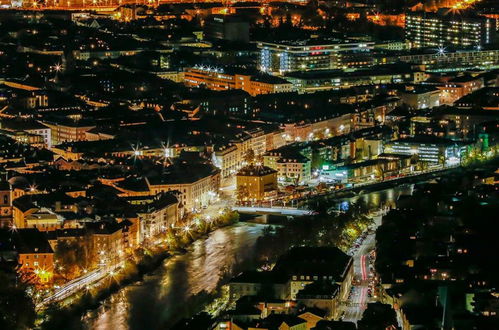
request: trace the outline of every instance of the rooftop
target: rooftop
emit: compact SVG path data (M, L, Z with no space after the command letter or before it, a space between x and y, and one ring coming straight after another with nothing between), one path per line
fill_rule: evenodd
M335 247L295 247L288 251L285 255L281 256L274 267L274 271L278 272L282 272L289 275L301 275L324 276L332 276L334 281L342 281L347 271L352 264L352 258L337 248Z
M25 228L23 229L19 229L14 233L14 237L15 245L17 252L22 254L43 253L54 253L44 233L35 228Z
M248 165L248 166L241 168L239 172L238 171L237 176L253 176L258 177L267 175L275 173L277 173L277 171L269 167L261 165L260 166L256 165Z

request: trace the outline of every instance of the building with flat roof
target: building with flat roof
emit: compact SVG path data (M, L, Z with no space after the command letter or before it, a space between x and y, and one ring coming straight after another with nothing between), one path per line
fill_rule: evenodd
M297 295L306 285L320 281L328 281L340 285L338 296L339 300L346 300L350 291L351 281L353 278L353 259L342 251L335 247L294 247L278 259L274 268L273 272L285 274L289 280L289 296L292 300L296 299Z
M293 72L286 74L285 78L289 81L293 83L295 89L301 93L325 90L350 88L356 86L401 83L412 83L416 84L426 80L428 75L420 69L414 69L408 66L400 65L382 65L366 69L361 69L349 72L345 72L342 70L322 70L303 72Z
M425 135L395 140L387 143L384 145L384 152L389 154L408 155L416 156L420 161L432 163L451 165L460 163L461 157L464 150L464 145L448 139Z
M239 170L236 177L237 187L238 199L242 201L257 201L261 200L277 192L277 171L269 167L260 165L249 165Z
M222 91L236 89L243 90L253 96L263 94L268 94L289 92L293 91L293 85L285 79L261 73L254 73L239 71L223 68L214 68L206 66L196 66L185 70L184 75L184 85L191 87L204 87L211 90Z
M307 183L311 178L311 160L302 154L302 148L291 146L289 147L285 146L278 149L268 151L268 152L263 155L265 165L278 171L278 180L281 182L292 182L296 184Z
M374 46L373 42L334 39L288 40L276 42L267 42L261 41L256 44L260 52L258 59L258 67L260 71L278 74L283 74L287 72L299 71L322 70L336 69L341 67L341 63L339 54L342 52L369 52Z
M462 12L456 13L448 8L442 8L436 12L428 12L422 11L406 13L406 25L405 30L406 38L411 42L413 47L442 47L451 46L463 48L476 47L481 47L487 44L494 42L496 38L496 23L494 19L481 16L477 16Z
M143 242L144 240L151 239L165 233L167 229L177 224L177 222L180 218L179 206L179 202L174 193L160 193L153 196L141 196L125 197L126 201L132 205L133 205L133 209L137 214L139 221L139 236L138 241Z
M404 89L399 90L397 94L401 98L402 102L412 109L421 109L432 108L440 105L441 94L441 90L432 86L422 85L415 85L409 84L405 86L404 85Z
M499 49L488 49L488 47L483 47L480 49L461 50L443 49L439 50L434 48L430 48L400 52L395 52L387 54L385 52L375 55L374 63L381 64L403 62L426 66L426 70L439 71L450 71L463 70L475 68L491 69L499 66Z
M484 87L484 81L482 77L475 77L468 75L463 75L450 79L446 81L444 86L437 87L442 91L441 96L441 104L452 104L456 101L463 97L476 91Z
M204 32L205 38L213 40L224 40L242 42L249 42L249 22L243 17L235 15L213 15L206 20Z

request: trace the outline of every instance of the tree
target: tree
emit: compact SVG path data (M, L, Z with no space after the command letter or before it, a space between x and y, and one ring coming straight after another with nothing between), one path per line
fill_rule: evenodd
M383 164L378 164L376 167L376 173L377 177L378 177L382 180L386 179L385 178L385 170L383 166Z
M361 330L384 330L390 328L397 329L397 321L395 312L390 305L379 303L370 303L364 313L362 319L358 323L358 329Z
M55 258L58 264L56 271L64 277L73 278L79 276L83 270L89 268L91 265L91 254L85 240L79 241L71 240L73 241L63 240L58 242L55 251Z
M253 149L248 149L245 154L244 156L244 160L249 164L253 164L255 160L255 153Z
M28 329L33 327L36 316L35 307L32 300L27 294L25 286L21 284L19 285L14 285L12 280L3 272L0 272L0 281L3 285L0 285L0 329Z

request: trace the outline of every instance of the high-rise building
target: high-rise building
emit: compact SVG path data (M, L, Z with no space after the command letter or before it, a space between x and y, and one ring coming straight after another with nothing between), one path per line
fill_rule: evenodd
M287 72L299 71L322 70L342 68L341 53L348 52L368 52L374 47L374 42L361 42L349 40L329 39L309 39L307 40L300 40L273 42L258 42L257 45L260 51L258 62L258 66L261 71L278 74L283 74Z
M447 8L443 8L435 12L408 12L406 15L406 25L405 30L406 38L411 42L413 47L443 47L450 46L458 48L466 48L475 47L480 48L484 45L494 42L496 37L496 21L490 18L464 13L459 13Z

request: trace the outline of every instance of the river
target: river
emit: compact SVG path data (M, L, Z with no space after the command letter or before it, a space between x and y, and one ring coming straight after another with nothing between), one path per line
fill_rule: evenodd
M153 329L166 328L182 317L196 312L200 307L196 295L214 291L217 287L221 278L228 273L232 274L241 270L241 266L251 267L256 259L253 253L253 247L265 226L264 225L240 223L235 225L215 230L206 237L198 240L190 246L187 253L169 258L154 272L144 277L143 281L123 288L104 301L100 308L91 312L83 318L84 327L88 329L111 329L115 330L130 329Z
M199 239L189 248L187 253L167 259L156 271L145 277L143 281L126 287L105 300L100 308L91 312L83 318L83 326L87 329L112 330L137 329L166 329L181 317L195 313L201 308L199 296L203 291L211 292L218 287L220 279L226 274L233 275L245 267L250 267L255 260L254 251L254 246L257 239L261 234L265 226L256 224L239 223L235 225L214 231L205 238ZM338 200L341 207L347 207L352 202L359 202L371 206L394 204L400 194L412 194L412 185L403 185L390 189L372 192L359 196Z

